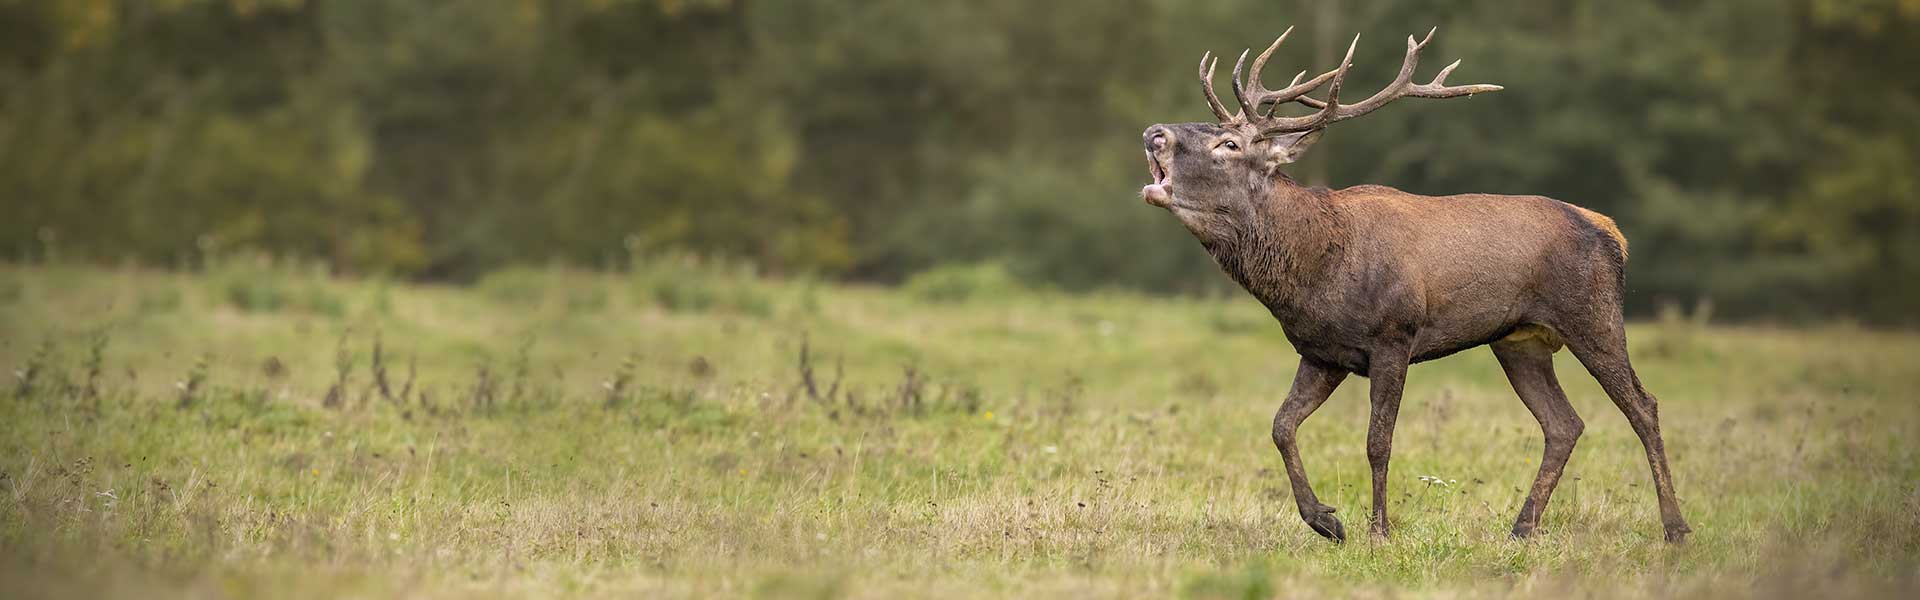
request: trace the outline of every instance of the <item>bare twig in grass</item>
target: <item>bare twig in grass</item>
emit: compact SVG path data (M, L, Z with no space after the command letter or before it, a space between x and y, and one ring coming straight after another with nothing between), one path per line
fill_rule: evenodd
M527 382L530 378L531 368L531 351L537 339L532 334L521 339L510 359L508 365L508 372L511 379L510 392L506 400L516 403L523 403L526 399Z
M32 393L45 371L54 351L54 346L51 339L46 339L36 350L23 367L15 372L17 397L23 399Z
M972 414L979 413L981 408L983 393L977 385L967 384L960 388L958 401L965 414Z
M469 395L469 404L472 409L478 411L490 410L495 405L495 386L488 366L483 364L477 370L475 383Z
M1816 416L1815 407L1812 403L1808 403L1803 412L1804 418L1801 422L1797 432L1794 436L1795 442L1792 454L1792 468L1797 472L1804 467L1806 459L1806 442L1809 437L1809 432L1813 428Z
M370 361L370 370L373 380L373 384L382 399L391 403L396 400L392 393L384 360L384 354L381 334L377 330L374 336Z
M607 393L604 405L605 409L614 409L625 403L629 387L633 379L637 361L635 355L630 353L622 362L611 379L602 384Z
M835 364L834 378L830 384L826 396L826 401L830 403L834 402L840 392L844 371L844 357L836 357Z
M408 405L413 389L417 371L417 355L409 356L407 375L402 385L401 390L397 398L398 403L403 406Z
M349 345L349 333L343 333L337 345L335 361L336 378L323 399L323 407L331 409L342 408L347 400L348 381L350 377L353 363L353 358Z
M858 395L852 388L848 388L845 394L845 404L849 412L856 416L865 415L865 407ZM835 411L829 415L837 417L838 411Z
M802 387L809 399L815 402L822 402L815 379L811 362L809 337L803 333L798 355L798 367Z
M185 379L176 383L176 388L179 393L176 408L183 409L190 407L196 402L199 393L207 381L210 358L208 354L202 354L196 360Z
M99 382L104 366L104 354L110 340L106 327L102 327L90 335L88 352L83 363L84 372L82 385L80 389L81 398L93 402L93 407L97 409L100 396Z
M1441 448L1440 442L1444 437L1443 432L1445 427L1450 421L1454 414L1454 405L1453 390L1451 386L1443 386L1430 406L1434 417L1428 420L1429 440L1433 449L1437 450Z
M841 392L844 373L844 357L836 357L833 378L823 395L820 390L813 366L813 358L809 337L803 334L799 353L797 366L801 378L800 387L809 399L818 404L830 406L836 403Z
M419 404L428 416L438 416L439 412L439 408L433 399L432 394L430 389L424 387L420 390L419 397Z
M914 365L906 365L904 369L904 378L895 391L894 405L903 413L917 416L924 413L923 393L926 383Z
M1052 393L1056 402L1056 416L1064 417L1075 413L1078 398L1085 392L1085 380L1078 374L1070 372L1062 387Z

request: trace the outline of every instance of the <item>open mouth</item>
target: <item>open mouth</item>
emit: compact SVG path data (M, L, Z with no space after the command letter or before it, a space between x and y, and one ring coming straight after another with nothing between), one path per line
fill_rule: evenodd
M1154 182L1142 188L1142 197L1148 204L1161 207L1167 207L1172 199L1172 195L1169 172L1152 153L1148 153L1149 172Z

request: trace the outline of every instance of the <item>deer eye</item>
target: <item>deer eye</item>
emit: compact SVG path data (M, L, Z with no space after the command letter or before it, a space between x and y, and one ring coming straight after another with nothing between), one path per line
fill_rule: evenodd
M1237 151L1240 149L1238 145L1235 141L1231 140L1225 140L1222 145L1228 149Z

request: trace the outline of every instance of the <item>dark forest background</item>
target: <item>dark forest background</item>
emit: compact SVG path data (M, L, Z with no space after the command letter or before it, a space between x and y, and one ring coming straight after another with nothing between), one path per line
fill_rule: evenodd
M554 263L616 269L636 257L674 251L752 263L765 273L888 282L947 263L999 262L1027 283L1071 290L1115 287L1172 293L1215 293L1230 285L1180 227L1136 198L1146 177L1138 134L1149 123L1210 118L1192 73L1203 50L1231 56L1299 26L1268 71L1275 85L1298 69L1330 69L1353 32L1363 33L1351 86L1371 93L1398 69L1406 35L1440 27L1418 80L1456 58L1466 61L1449 82L1505 84L1507 91L1456 101L1411 100L1333 130L1296 172L1306 182L1340 187L1374 182L1426 194L1482 192L1545 194L1614 215L1633 242L1632 311L1709 301L1721 317L1776 319L1839 317L1913 325L1920 270L1920 0L1651 0L1360 2L1113 0L944 2L864 0L0 0L0 259L126 263L188 269L221 252L256 252L318 262L337 273L463 282L504 266Z

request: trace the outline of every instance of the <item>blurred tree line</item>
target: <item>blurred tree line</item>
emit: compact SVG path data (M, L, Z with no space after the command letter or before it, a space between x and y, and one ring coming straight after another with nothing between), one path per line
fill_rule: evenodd
M1072 289L1109 286L1211 293L1229 285L1179 226L1135 197L1146 177L1137 135L1149 123L1209 118L1192 73L1200 54L1263 46L1288 25L1300 26L1269 72L1331 68L1352 32L1363 32L1352 85L1369 92L1398 70L1404 35L1440 26L1419 78L1458 57L1466 62L1451 81L1503 83L1507 92L1445 102L1413 100L1334 130L1298 172L1312 184L1383 183L1422 193L1543 193L1615 215L1633 241L1633 308L1710 298L1722 315L1791 318L1835 314L1913 324L1920 278L1920 0L1583 0L1529 3L1489 0L1436 3L1134 0L929 2L902 0L0 0L0 237L11 259L75 258L189 267L208 253L239 248L323 260L339 271L458 281L510 263L557 261L600 268L666 249L749 260L772 272L887 281L946 262L1001 261L1024 280Z

